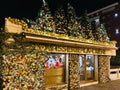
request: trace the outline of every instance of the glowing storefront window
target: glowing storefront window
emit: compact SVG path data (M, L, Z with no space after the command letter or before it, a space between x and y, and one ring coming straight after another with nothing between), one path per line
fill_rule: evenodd
M59 54L50 54L52 55L48 55L48 59L46 63L45 64L45 68L54 68L63 67L64 65L63 64L65 61L65 55Z

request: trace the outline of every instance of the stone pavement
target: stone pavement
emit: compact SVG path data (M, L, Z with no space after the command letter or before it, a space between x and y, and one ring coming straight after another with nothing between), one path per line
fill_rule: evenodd
M115 80L108 82L104 84L99 84L93 85L82 87L79 89L75 89L78 90L120 90L120 78L119 80Z

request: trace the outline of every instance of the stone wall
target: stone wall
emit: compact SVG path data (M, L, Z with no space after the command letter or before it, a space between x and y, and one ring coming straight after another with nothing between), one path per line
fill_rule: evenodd
M80 82L79 69L79 55L74 54L70 54L69 61L69 85L68 86L70 87L67 87L71 90L73 90L77 88L80 88Z
M105 83L109 81L110 81L109 75L110 63L110 56L100 56L98 57L99 61L99 73L98 71L99 81L98 79L99 83Z

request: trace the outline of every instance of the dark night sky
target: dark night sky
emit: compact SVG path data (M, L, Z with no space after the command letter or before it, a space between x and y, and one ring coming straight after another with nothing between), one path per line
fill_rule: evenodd
M42 2L42 0L1 0L0 3L0 23L2 19L9 16L11 17L20 18L27 17L25 18L35 19L35 17L37 17L38 10L40 9ZM119 1L120 0L68 0L68 3L69 1L72 4L75 9L78 16L82 15L86 9L88 12L88 13L101 8L103 7ZM56 10L56 8L62 5L64 5L64 4L66 0L46 0L49 4L50 7L52 11Z

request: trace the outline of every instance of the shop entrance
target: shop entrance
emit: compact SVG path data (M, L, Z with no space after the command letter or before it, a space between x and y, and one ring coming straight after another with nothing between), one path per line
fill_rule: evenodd
M79 58L80 65L79 69L80 73L80 81L89 82L90 81L94 81L98 80L98 63L97 56L93 55L80 55Z

